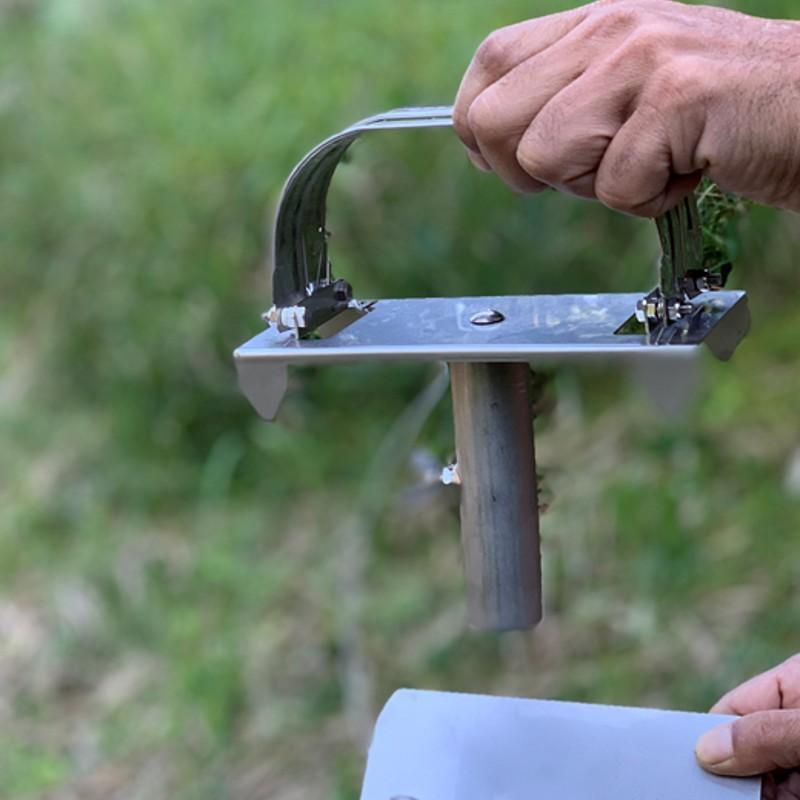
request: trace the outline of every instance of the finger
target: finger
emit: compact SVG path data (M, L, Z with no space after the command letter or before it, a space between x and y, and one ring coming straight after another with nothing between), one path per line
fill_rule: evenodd
M580 25L544 52L531 57L513 69L476 98L468 112L468 124L481 154L502 180L517 190L525 192L538 191L545 188L544 184L526 171L518 162L519 143L530 124L551 99L575 81L587 68L600 44L596 43L592 46L584 41L582 30Z
M763 774L778 769L792 769L800 766L800 710L776 710L755 712L713 729L702 736L696 745L696 755L699 763L706 769L716 774L744 777Z
M468 111L475 99L487 88L509 72L517 65L554 44L584 20L589 12L589 6L515 24L495 31L480 45L462 81L455 101L453 114L455 130L466 146L473 150L478 148L468 122Z
M492 169L488 162L483 157L480 153L477 153L469 149L465 149L468 157L475 167L484 172L491 172Z
M695 189L702 176L702 172L694 168L689 159L679 154L695 151L696 146L677 140L687 137L685 131L693 126L683 117L666 120L653 105L639 106L620 129L609 144L598 168L595 184L596 197L608 207L637 216L657 217L675 206Z
M589 69L547 102L528 127L520 141L514 157L527 174L548 185L587 198L596 198L595 186L597 170L609 145L624 123L638 95L641 77L614 64L605 64Z
M781 798L788 800L800 798L800 774L795 770L788 771L778 771L770 773L764 776L762 783L762 789L761 800L778 800Z
M712 713L731 714L741 716L758 711L774 709L800 709L800 656L795 655L778 666L752 678L722 697L711 709Z

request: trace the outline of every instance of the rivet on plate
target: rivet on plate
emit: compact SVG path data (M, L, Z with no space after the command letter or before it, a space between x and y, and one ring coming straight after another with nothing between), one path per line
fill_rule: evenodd
M478 312L470 318L470 324L478 326L487 326L499 323L505 320L504 315L498 311L493 309L489 309Z

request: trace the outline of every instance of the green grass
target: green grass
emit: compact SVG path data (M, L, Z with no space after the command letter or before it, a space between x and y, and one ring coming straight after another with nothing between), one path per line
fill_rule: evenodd
M256 330L268 297L264 234L284 177L309 146L360 116L400 104L449 102L474 47L492 27L567 5L547 2L282 2L25 0L0 5L0 682L0 785L5 798L355 798L369 726L382 701L400 685L702 709L736 681L796 650L800 498L786 476L800 446L796 218L753 208L743 229L734 283L748 287L755 316L754 332L730 364L704 363L704 384L679 418L664 418L625 372L559 372L548 385L556 407L539 421L539 459L553 507L543 520L547 620L535 634L500 637L467 633L453 497L415 491L407 460L413 437L387 433L435 376L427 367L378 366L298 371L278 424L262 425L236 390L230 351ZM654 226L555 194L523 200L469 167L452 138L442 132L365 140L337 176L331 212L334 263L363 296L642 289L652 286L657 246ZM417 444L444 463L453 450L448 400L443 397L423 427ZM797 2L741 4L756 13L797 15Z

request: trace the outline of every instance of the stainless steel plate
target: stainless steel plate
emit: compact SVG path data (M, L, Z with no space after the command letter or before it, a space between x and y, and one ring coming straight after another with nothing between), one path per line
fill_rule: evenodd
M670 327L670 342L656 345L644 334L616 334L635 308L640 293L573 295L506 296L377 300L367 313L327 339L298 339L293 332L270 327L234 351L241 388L262 416L273 418L285 389L287 365L335 364L368 360L423 361L529 362L535 366L603 359L667 363L693 359L700 344L707 344L718 358L728 358L748 330L749 316L745 292L723 291L699 295L693 302L698 312ZM500 316L502 321L484 324Z

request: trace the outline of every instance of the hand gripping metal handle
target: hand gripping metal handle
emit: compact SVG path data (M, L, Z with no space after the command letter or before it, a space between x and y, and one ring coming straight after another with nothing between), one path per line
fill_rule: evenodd
M283 190L275 223L273 242L273 307L266 316L269 321L283 327L311 332L353 304L352 289L347 281L333 277L327 248L326 209L327 194L335 171L350 146L362 133L385 130L450 127L452 123L452 106L398 109L368 118L327 139L312 150L293 170ZM686 295L684 288L686 274L701 271L702 244L696 200L693 193L675 208L656 220L663 249L659 288L642 300L639 317L653 334L653 341L663 340L664 329L680 317Z

